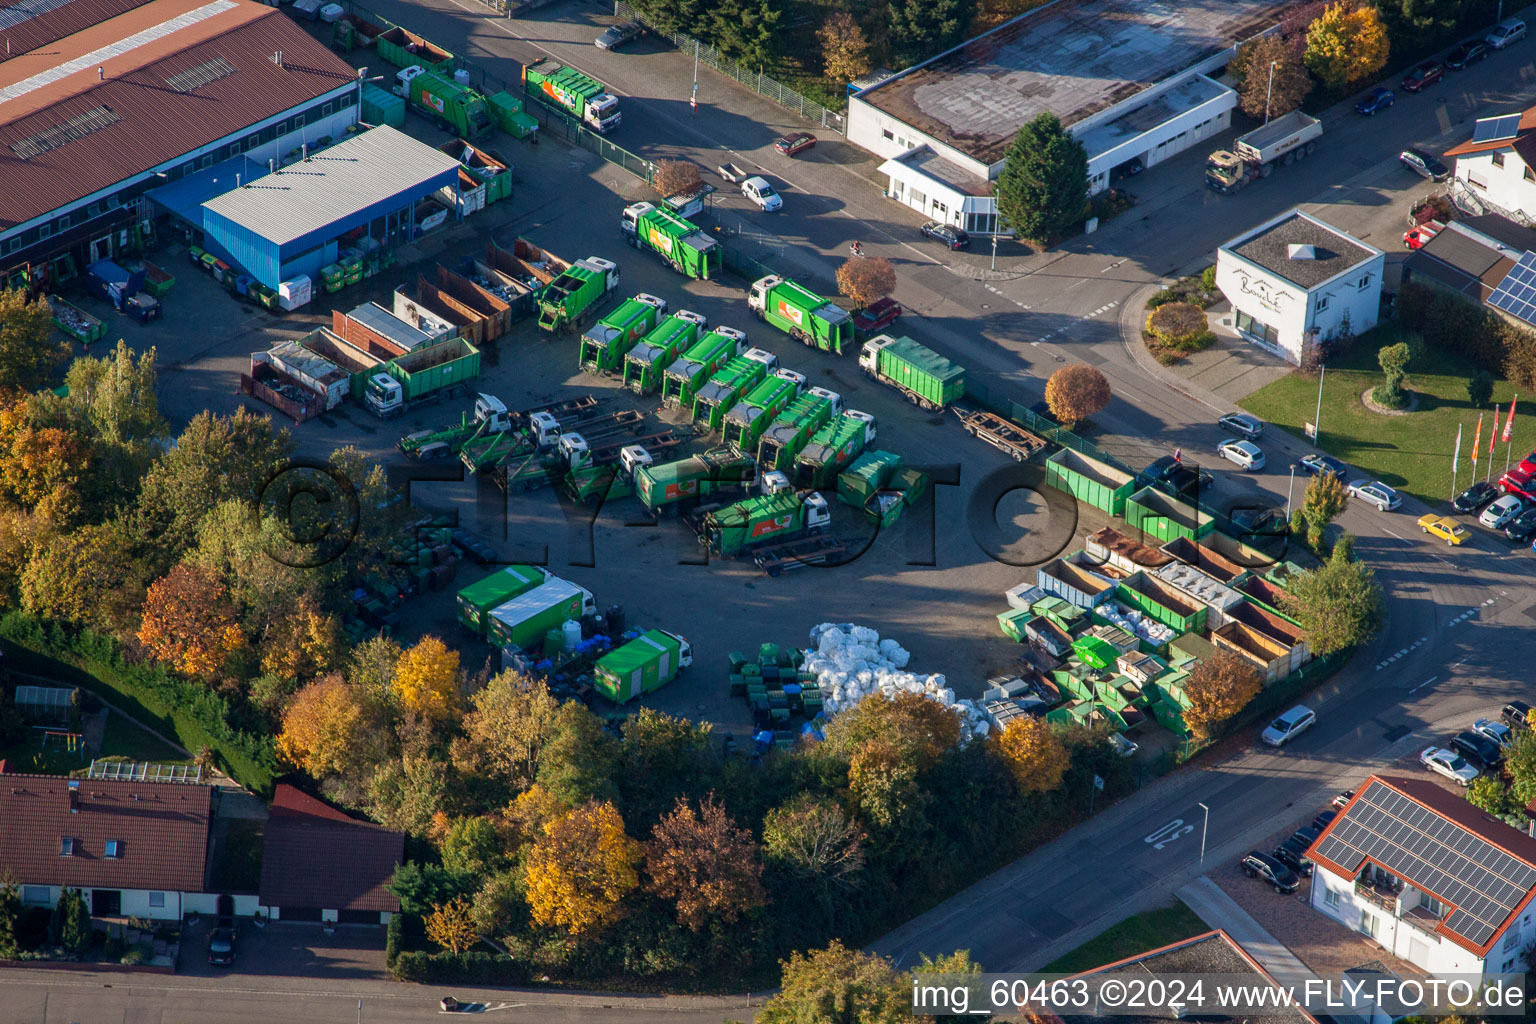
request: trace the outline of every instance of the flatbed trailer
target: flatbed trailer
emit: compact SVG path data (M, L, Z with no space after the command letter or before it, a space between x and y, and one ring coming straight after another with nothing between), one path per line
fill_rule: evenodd
M558 451L543 450L526 454L525 458L514 466L511 459L497 467L492 477L504 492L530 491L552 483L569 472ZM599 467L618 461L623 448L638 444L652 454L667 452L681 444L686 438L675 434L673 430L665 430L652 435L619 440L591 447L588 459L582 468Z
M753 550L753 562L770 577L776 577L784 572L811 565L823 565L843 554L847 546L824 533L780 544Z
M1012 422L990 412L982 411L971 411L955 408L955 412L967 433L983 440L1007 454L1016 461L1022 462L1049 446L1046 441Z

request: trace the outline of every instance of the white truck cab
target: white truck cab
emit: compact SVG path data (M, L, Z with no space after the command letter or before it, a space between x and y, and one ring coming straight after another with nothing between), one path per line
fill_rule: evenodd
M787 475L781 471L771 470L762 474L760 480L760 488L763 495L772 495L785 492L793 488Z
M652 306L663 316L668 312L669 305L666 299L647 293L639 293L635 296L635 300Z
M803 503L805 510L805 532L810 533L820 532L829 528L831 519L830 506L826 498L818 492L812 492L804 496Z
M778 360L776 355L766 350L758 348L751 348L743 354L744 358L750 359L762 363L771 371L778 368Z
M790 381L795 385L797 391L804 389L808 378L803 374L796 371L785 368L780 368L773 373L778 378Z
M589 445L581 434L573 432L560 436L558 444L561 460L568 469L573 470L583 468L591 462L591 454Z
M504 402L495 396L479 392L476 399L474 413L475 424L483 424L485 433L504 433L510 429L510 418Z
M688 310L679 310L673 315L677 318L695 324L701 332L708 330L708 320L704 315Z
M404 411L405 405L402 385L388 374L380 372L369 376L365 391L365 403L373 413L383 418L394 416Z
M550 413L546 411L540 411L530 414L529 419L529 432L539 449L547 449L559 443L562 435L562 430L556 418Z
M734 355L739 355L744 349L748 340L746 332L727 326L716 326L712 332L731 339L736 343L734 349Z
M831 404L833 416L841 415L844 411L844 404L840 394L821 387L810 387L806 393L825 399Z
M410 100L410 84L413 80L426 72L424 66L416 65L401 69L395 77L395 81L391 91L397 96Z
M577 261L575 265L600 273L605 276L605 291L612 291L618 287L620 276L620 271L616 263L605 258L594 256L590 256Z
M758 315L759 319L763 318L766 307L766 297L769 291L783 282L783 278L778 275L769 275L754 282L749 292L749 309Z
M866 444L872 443L876 439L877 421L873 415L856 410L847 410L842 415L847 418L857 420L864 423L866 428L865 439Z
M625 479L633 480L638 470L643 467L648 467L654 464L654 459L647 449L640 445L630 445L621 449L620 456L621 474Z
M621 217L621 229L626 238L633 240L638 238L638 218L656 208L653 203L641 201L628 205L623 209Z
M887 334L883 334L866 342L861 348L858 363L860 367L867 373L873 375L878 371L878 353L895 342L895 338Z

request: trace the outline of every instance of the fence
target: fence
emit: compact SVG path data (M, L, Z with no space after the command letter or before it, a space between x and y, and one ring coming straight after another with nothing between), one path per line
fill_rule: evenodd
M652 28L658 36L669 41L685 54L693 54L700 65L709 67L728 76L759 94L789 109L795 110L803 119L817 123L822 128L846 134L846 118L763 74L758 70L753 70L725 57L711 46L683 33L665 33ZM616 0L614 7L616 17L645 23L645 19L627 3Z

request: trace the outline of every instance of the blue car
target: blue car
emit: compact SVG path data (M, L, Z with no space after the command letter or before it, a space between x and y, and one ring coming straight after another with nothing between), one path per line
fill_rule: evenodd
M1395 100L1394 92L1384 87L1377 87L1365 96L1356 106L1357 112L1363 115L1371 116L1392 106Z
M1347 472L1347 468L1341 461L1328 455L1312 454L1303 457L1297 464L1309 475L1331 474L1338 477L1342 480Z

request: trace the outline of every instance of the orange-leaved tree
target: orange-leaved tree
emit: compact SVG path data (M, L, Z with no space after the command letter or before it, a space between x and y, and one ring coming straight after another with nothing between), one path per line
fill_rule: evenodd
M1183 689L1188 704L1182 714L1185 722L1199 737L1208 738L1213 728L1244 709L1261 690L1262 681L1256 669L1244 658L1231 650L1221 650L1197 662L1184 682Z
M696 932L712 921L729 924L744 913L765 903L761 880L762 866L757 845L750 831L738 827L712 793L704 799L698 812L683 798L679 797L673 810L654 826L651 840L646 846L646 870L650 877L652 891L675 904L678 921Z
M1049 724L1038 718L1025 718L1011 723L991 743L1008 767L1021 791L1028 793L1046 793L1058 787L1069 765L1070 758L1066 747Z
M441 904L435 904L425 920L425 929L428 939L458 956L471 950L481 938L472 913L470 899L460 896Z
M895 270L889 260L883 257L854 257L845 261L836 272L836 280L841 293L849 297L859 308L863 308L892 293L896 286Z
M430 635L424 637L402 655L398 663L393 682L395 692L405 710L421 719L436 722L448 718L457 706L459 681L459 653L447 648L441 639Z
M597 933L623 915L623 901L639 884L637 866L641 858L641 846L625 834L623 818L611 803L591 801L544 825L543 834L530 849L527 865L527 898L535 923L563 927L574 936Z
M653 185L662 196L669 197L694 191L702 185L702 179L700 169L698 165L689 160L665 158L657 161L653 178Z
M1055 371L1048 380L1045 390L1045 398L1051 412L1066 425L1072 426L1102 411L1109 403L1111 396L1110 386L1103 373L1090 365L1080 363L1067 365Z
M144 603L142 621L138 637L155 659L189 675L207 678L223 666L226 656L244 643L226 588L204 569L181 562L164 577L149 586Z
M337 672L306 685L294 694L283 713L281 730L276 741L276 752L284 762L302 769L317 779L332 774L343 774L351 765L350 752L355 751L363 739L365 716L357 693Z

